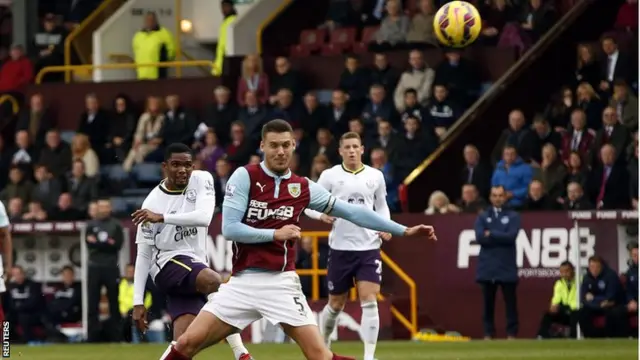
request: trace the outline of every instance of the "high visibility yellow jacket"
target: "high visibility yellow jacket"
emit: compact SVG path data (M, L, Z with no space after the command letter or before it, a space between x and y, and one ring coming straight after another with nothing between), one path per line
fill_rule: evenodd
M173 35L165 27L160 27L156 29L149 31L142 30L137 32L134 37L132 42L135 64L156 63L162 61L170 61L176 58L176 48ZM158 78L158 67L139 67L137 70L138 79L149 79L153 80Z
M119 309L121 314L126 314L133 309L133 305L134 289L133 282L129 282L127 279L122 279L119 285ZM150 293L146 291L144 302L145 308L149 309L152 304L152 298Z
M563 305L569 307L572 311L577 309L576 297L577 291L577 286L575 281L569 282L563 279L560 279L555 282L554 288L553 295L551 302L552 305Z
M215 76L220 76L222 73L224 62L224 60L226 53L227 31L230 24L236 19L237 15L231 15L224 19L219 31L219 36L216 51L216 56L212 73Z

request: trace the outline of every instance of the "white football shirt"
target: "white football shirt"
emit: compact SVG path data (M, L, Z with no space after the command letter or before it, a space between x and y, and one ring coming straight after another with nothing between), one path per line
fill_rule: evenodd
M336 198L352 204L366 207L375 211L385 218L390 218L390 212L386 200L386 188L384 176L381 171L366 165L356 171L350 171L342 165L337 165L322 172L317 183L325 188ZM381 245L381 240L376 231L363 228L341 218L336 218L329 236L329 245L331 249L351 251L359 251L379 249ZM306 210L305 214L314 213L310 210Z
M1 201L0 203L0 228L5 228L10 226L10 223L9 218L4 205ZM4 269L3 258L4 257L0 256L0 280L2 280L1 278L4 274ZM4 287L3 283L0 288L0 292L3 292Z
M136 243L142 243L150 245L152 249L152 263L148 273L154 278L170 259L178 255L188 256L197 261L208 264L207 251L208 221L205 226L171 225L176 222L185 224L189 223L188 219L180 221L174 221L171 217L178 218L181 214L197 212L201 209L203 213L212 213L215 206L215 194L212 174L208 172L198 170L192 172L188 185L183 191L169 191L164 185L164 181L154 188L143 202L142 209L147 209L155 213L164 214L165 222L156 224L144 223L138 226L136 238Z

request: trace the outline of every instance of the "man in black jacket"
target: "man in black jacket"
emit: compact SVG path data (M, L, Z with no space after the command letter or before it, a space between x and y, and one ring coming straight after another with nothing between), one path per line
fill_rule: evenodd
M609 337L615 334L615 330L616 322L613 317L613 310L618 306L622 305L624 296L619 278L615 271L606 265L600 256L593 256L589 258L588 270L582 282L580 291L582 307L579 311L579 319L580 327L585 337ZM595 317L606 316L605 329L598 329L594 324Z
M111 204L109 200L98 200L98 218L87 223L86 228L86 245L88 249L88 319L89 341L93 342L98 341L100 337L99 306L102 286L106 287L109 306L110 322L110 329L108 333L114 341L118 341L121 326L118 299L119 291L118 284L120 271L118 266L119 254L124 241L123 229L119 221L111 216Z
M67 265L63 267L61 272L62 280L62 285L56 289L53 295L53 299L48 304L49 318L53 325L58 325L66 323L75 323L81 321L81 290L80 283L75 281L75 272L72 266Z
M15 322L22 330L22 337L25 342L30 343L38 341L33 329L41 324L42 309L43 301L41 284L36 283L26 277L24 270L21 266L13 266L11 273L12 282L8 285L8 290L11 301L9 314L11 320Z

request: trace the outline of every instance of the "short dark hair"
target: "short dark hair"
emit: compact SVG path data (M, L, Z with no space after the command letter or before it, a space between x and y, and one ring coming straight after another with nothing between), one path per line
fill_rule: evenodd
M361 137L358 133L354 132L346 132L340 137L340 141L339 141L341 144L343 140L352 139L356 139L362 142Z
M291 126L287 121L280 119L276 119L268 122L262 127L261 136L263 141L267 133L284 133L286 132L293 133L293 130Z
M74 270L73 266L69 265L66 265L61 268L61 273L65 271L72 271L70 272L75 273L75 268Z
M621 78L615 78L613 84L616 87L621 87L628 88L628 85L625 79Z
M567 261L563 261L560 265L560 267L567 266L573 270L574 270L574 266L570 261L566 260Z
M406 91L405 89L404 96L411 94L415 95L416 97L417 95L417 91L413 88L408 88Z
M509 149L513 149L517 154L517 149L514 145L510 144L508 144L503 147L503 151Z
M166 161L173 155L171 154L186 153L192 155L192 151L191 148L186 145L182 143L173 143L168 146L167 147L165 151L165 161Z
M602 257L601 257L597 255L592 255L594 256L589 257L588 261L591 262L600 263L598 264L603 264L604 261L603 261Z
M492 186L491 189L500 189L506 192L506 188L502 185L494 185L496 186Z

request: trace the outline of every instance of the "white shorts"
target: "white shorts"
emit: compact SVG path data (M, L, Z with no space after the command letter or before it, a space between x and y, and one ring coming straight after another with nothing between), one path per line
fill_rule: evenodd
M305 296L302 291L299 276L293 271L279 273L267 272L250 272L231 277L229 281L221 286L214 296L210 296L208 301L202 309L211 313L226 323L241 330L263 317L273 324L286 324L296 327L308 325L317 325L315 317L308 304Z
M0 294L6 292L6 287L4 278L1 275L0 277Z

